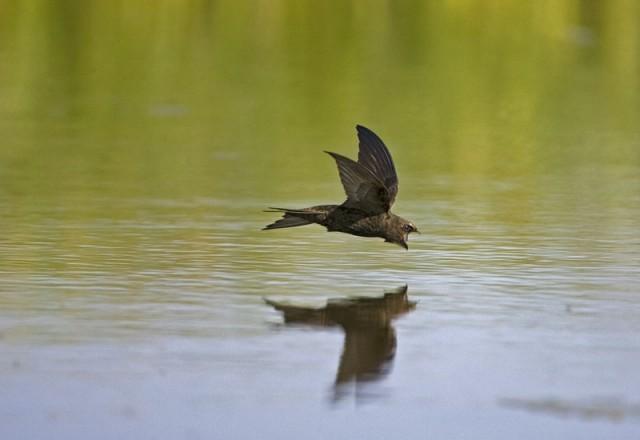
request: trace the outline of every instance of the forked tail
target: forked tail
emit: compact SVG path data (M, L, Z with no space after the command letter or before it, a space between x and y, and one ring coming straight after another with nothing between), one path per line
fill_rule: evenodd
M275 212L284 213L283 218L280 219L264 227L263 230L275 229L302 226L314 223L314 221L310 219L315 213L304 210L288 209L271 207L264 212Z

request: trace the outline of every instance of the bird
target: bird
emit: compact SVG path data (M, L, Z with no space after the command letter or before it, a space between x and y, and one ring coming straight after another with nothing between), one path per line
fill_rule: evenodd
M318 224L325 227L330 232L340 232L362 237L380 237L386 242L396 244L408 250L409 233L420 233L414 223L390 212L398 191L398 178L390 152L381 139L371 130L361 125L356 126L359 143L358 161L356 161L334 152L326 151L336 162L341 182L347 197L341 205L320 205L299 209L269 207L265 212L275 212L283 214L282 218L262 228L268 230L302 226L310 224Z

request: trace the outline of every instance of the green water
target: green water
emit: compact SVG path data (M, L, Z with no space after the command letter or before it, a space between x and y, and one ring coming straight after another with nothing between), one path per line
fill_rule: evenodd
M518 1L372 2L101 2L0 1L0 390L0 438L85 438L92 425L109 426L91 437L249 438L258 429L268 438L346 438L373 433L410 438L458 438L470 433L483 438L635 438L639 430L640 295L640 7L632 2L556 1L530 4ZM344 200L334 163L322 150L357 157L356 123L370 127L384 139L393 155L401 184L394 212L413 220L423 234L411 237L409 251L372 239L325 233L319 226L260 232L275 216L261 211L268 206L301 207ZM343 345L340 330L281 327L282 317L263 303L262 296L319 307L332 297L373 296L405 284L417 309L393 323L397 347L390 372L340 404L328 403ZM282 413L292 414L286 431L279 421ZM310 429L321 420L325 430Z

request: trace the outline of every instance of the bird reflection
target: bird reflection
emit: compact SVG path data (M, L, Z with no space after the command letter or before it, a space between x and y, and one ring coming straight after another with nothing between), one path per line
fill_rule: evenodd
M325 307L315 308L289 305L265 299L265 302L284 314L284 323L289 324L300 324L326 327L341 326L345 333L343 349L334 385L334 400L339 400L348 394L349 385L354 384L356 398L367 397L364 390L360 385L377 381L385 377L390 371L396 348L396 334L392 324L392 320L413 310L417 304L408 298L406 285L386 293L381 297L359 297L330 299Z

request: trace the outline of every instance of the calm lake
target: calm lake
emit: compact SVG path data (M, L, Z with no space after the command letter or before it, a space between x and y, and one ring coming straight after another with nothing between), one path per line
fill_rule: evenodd
M492 1L401 2L381 1L138 2L0 0L0 439L361 439L639 439L640 431L640 7L635 2L560 0L550 2ZM423 234L411 236L408 251L382 241L326 232L319 226L260 231L278 215L262 211L271 205L296 208L345 200L334 162L323 149L357 158L356 123L378 132L393 154L401 185L393 212L414 221Z

